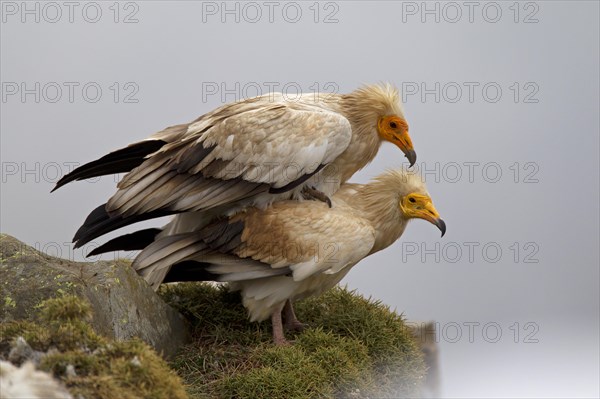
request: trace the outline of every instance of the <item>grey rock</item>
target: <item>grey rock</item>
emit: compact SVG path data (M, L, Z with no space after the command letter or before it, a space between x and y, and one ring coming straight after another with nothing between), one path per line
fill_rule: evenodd
M20 365L26 361L32 361L36 366L39 365L40 360L43 355L43 353L39 351L34 351L31 347L25 340L23 337L17 337L13 343L10 351L8 356L8 360L14 364Z
M76 373L74 365L70 364L69 363L66 367L65 372L66 377L70 378L74 378L77 377L77 373Z
M93 314L92 326L98 333L113 339L122 340L138 337L152 346L166 357L173 356L181 345L189 341L189 327L181 315L162 300L150 287L130 266L130 262L125 260L90 262L75 262L46 255L6 234L0 234L0 323L15 320L34 320L36 306L44 300L66 294L74 294L86 299L91 303Z

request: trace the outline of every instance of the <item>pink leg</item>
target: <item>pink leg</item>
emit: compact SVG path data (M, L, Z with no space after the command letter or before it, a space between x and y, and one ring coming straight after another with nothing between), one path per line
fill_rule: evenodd
M281 310L277 310L271 315L273 341L275 345L287 345L288 343L285 337L283 329L282 318Z

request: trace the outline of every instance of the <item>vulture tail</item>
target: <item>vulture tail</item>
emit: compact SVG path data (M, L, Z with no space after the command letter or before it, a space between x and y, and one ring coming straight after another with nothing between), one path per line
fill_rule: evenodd
M96 248L87 255L88 257L108 252L123 250L125 251L142 250L153 242L155 238L162 230L158 228L151 228L120 236L115 238Z
M80 166L61 178L56 184L52 192L66 184L73 181L86 179L110 174L114 174L128 172L138 166L144 161L146 156L160 149L166 142L162 140L145 140L128 146L119 150L110 153L96 160Z
M102 204L92 211L88 216L81 227L78 229L73 238L75 244L74 248L78 248L96 238L125 226L142 221L174 214L179 212L168 210L160 209L150 212L142 214L123 217L122 215L110 216L106 210L106 204Z

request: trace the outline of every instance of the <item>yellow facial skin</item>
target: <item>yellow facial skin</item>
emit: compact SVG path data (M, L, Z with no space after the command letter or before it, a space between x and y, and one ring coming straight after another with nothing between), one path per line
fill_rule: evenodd
M408 132L408 124L404 119L396 115L390 115L379 118L377 127L379 135L381 138L398 146L403 152L409 161L411 168L416 161L416 153L414 150L412 142Z
M411 193L402 198L400 202L400 208L406 218L418 218L426 220L435 225L440 229L442 237L443 237L446 231L446 227L445 222L441 219L439 214L433 205L431 198L427 195L415 193Z

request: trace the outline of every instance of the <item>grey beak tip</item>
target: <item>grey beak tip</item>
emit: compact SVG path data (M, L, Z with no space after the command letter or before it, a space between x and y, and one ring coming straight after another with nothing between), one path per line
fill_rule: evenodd
M415 151L413 150L409 150L405 155L409 162L409 167L414 167L412 166L416 163L417 157L417 155Z
M440 229L441 233L441 237L443 237L445 235L446 231L446 226L445 222L441 219L438 219L436 223L437 227Z

